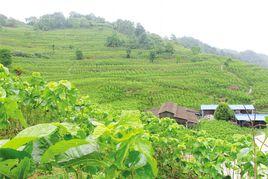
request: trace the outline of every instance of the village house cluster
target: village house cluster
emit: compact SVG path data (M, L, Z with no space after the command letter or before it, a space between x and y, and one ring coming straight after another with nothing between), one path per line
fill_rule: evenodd
M168 103L161 104L163 105L159 108L152 109L151 112L156 116L160 118L163 118L168 117L176 120L177 123L190 127L193 126L199 122L199 118L204 118L213 117L214 114L218 106L218 105L213 104L209 105L201 105L201 107L200 111L195 111L195 110L183 107L171 102L166 102ZM235 114L233 119L232 119L237 125L244 126L251 126L262 127L266 126L266 122L265 118L268 114L256 114L256 110L254 106L252 105L229 105L229 107L234 113Z

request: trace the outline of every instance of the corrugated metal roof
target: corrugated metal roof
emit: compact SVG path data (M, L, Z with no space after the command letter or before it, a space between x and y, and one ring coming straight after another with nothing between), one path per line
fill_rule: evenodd
M213 105L201 105L201 110L217 110L215 109L219 106L217 105L211 104Z
M254 121L266 121L265 118L267 115L268 117L268 114L249 114L251 115L243 114L236 114L235 117L236 120L241 121L248 121L248 122L256 120Z
M233 110L244 110L245 109L250 110L254 110L255 109L253 105L229 105L229 107Z
M253 110L255 109L253 105L229 105L230 109L235 110L245 110L245 109L249 110ZM213 104L211 105L201 105L201 110L217 110L215 109L219 106L214 104Z

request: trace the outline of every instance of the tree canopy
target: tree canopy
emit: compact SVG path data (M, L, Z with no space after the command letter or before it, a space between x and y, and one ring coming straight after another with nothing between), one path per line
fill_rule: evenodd
M234 113L229 107L227 103L220 103L217 108L214 115L215 119L222 120L226 120L226 121L231 119L234 115Z

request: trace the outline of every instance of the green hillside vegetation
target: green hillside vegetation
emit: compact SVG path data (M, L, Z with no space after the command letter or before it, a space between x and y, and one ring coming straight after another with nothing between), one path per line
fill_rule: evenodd
M261 151L252 141L252 129L247 133L238 126L227 123L211 123L201 124L201 130L192 130L176 123L173 119L165 118L160 119L149 113L142 113L136 110L132 110L116 112L114 110L106 111L91 102L88 97L79 95L79 91L69 82L65 80L46 82L39 73L34 73L24 79L9 73L9 69L0 64L0 108L1 112L0 119L1 138L0 143L0 178L19 178L23 179L44 177L59 178L172 178L217 178L230 177L230 174L224 173L225 169L239 172L241 178L247 176L258 178L264 177L267 170L267 154ZM220 129L216 136L215 129ZM225 126L229 130L223 130ZM202 127L209 132L203 131Z
M20 67L23 71L22 75L28 75L34 71L39 71L48 80L53 80L66 79L71 81L80 89L83 94L88 94L93 101L113 107L124 109L144 109L159 105L164 102L169 101L173 101L181 105L198 109L200 104L205 103L216 103L223 98L228 99L229 103L254 103L259 109L267 107L268 101L267 88L268 74L267 70L238 61L233 60L226 65L227 58L204 54L200 54L194 55L191 50L184 48L175 42L169 41L173 46L175 50L175 54L170 57L160 56L152 63L149 59L150 50L137 48L131 50L131 58L126 58L126 47L111 48L106 46L106 38L116 33L123 39L129 38L123 34L117 32L110 27L103 27L95 26L89 29L67 29L47 31L36 31L31 27L9 28L2 28L0 32L0 40L1 48L7 48L13 51L13 68ZM77 61L75 55L77 48L83 52L84 60ZM230 90L229 87L234 85L238 86L240 90ZM248 93L252 86L252 93Z
M176 123L173 119L165 118L160 119L144 111L168 101L172 101L180 105L197 109L204 103L253 103L261 112L268 109L268 70L245 63L235 59L203 53L197 47L185 48L175 40L165 39L146 31L141 24L121 20L111 23L92 14L82 15L73 12L67 19L60 13L45 15L39 18L33 17L27 19L27 25L21 23L16 27L3 26L0 30L0 49L7 54L13 54L8 68L0 64L0 178L78 178L219 178L230 177L225 172L224 167L231 171L239 172L241 178L248 176L258 178L264 177L267 166L267 154L254 144L255 129L243 128L221 120L202 121L194 128L190 129Z

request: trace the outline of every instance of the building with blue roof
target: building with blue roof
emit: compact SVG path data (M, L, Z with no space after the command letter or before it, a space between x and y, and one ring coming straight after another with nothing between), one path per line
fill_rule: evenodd
M235 114L235 119L238 125L242 126L246 126L250 127L248 126L261 127L265 127L266 125L266 118L268 115L268 114Z
M234 111L235 114L253 114L255 110L255 107L252 105L244 105L241 104L237 105L229 105L230 109ZM201 105L201 111L202 117L204 117L208 115L214 115L215 112L218 106L219 105L213 104L209 105Z

